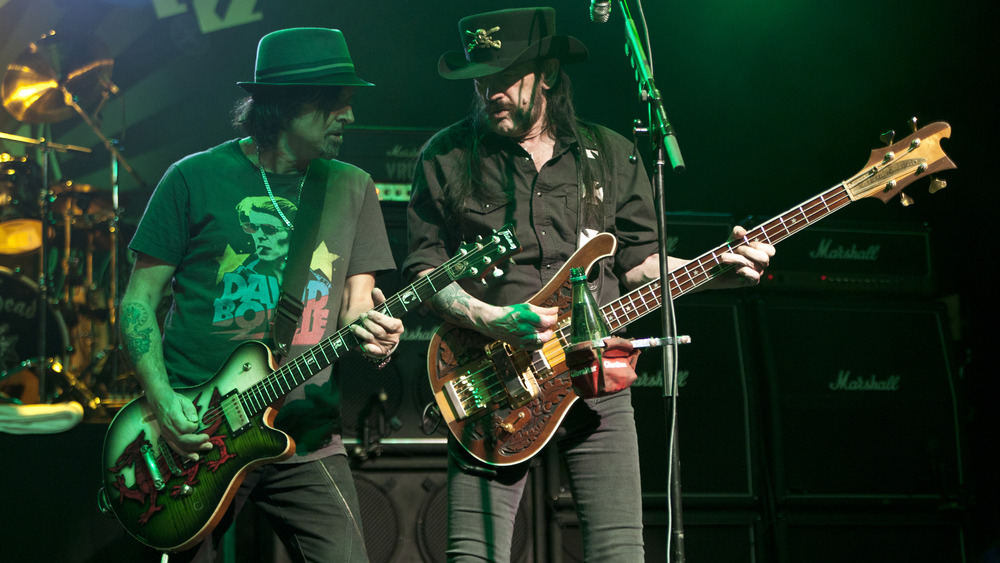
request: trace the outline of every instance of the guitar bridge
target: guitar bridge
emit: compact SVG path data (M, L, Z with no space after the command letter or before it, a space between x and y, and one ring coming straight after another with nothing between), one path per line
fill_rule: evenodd
M468 419L491 405L502 404L497 395L505 395L507 399L505 406L514 409L529 403L541 393L532 369L540 364L545 371L551 369L543 354L541 358L532 358L532 354L516 353L507 345L499 341L491 344L486 348L487 357L465 368L465 373L442 386L441 392L449 409L443 413L447 421ZM502 391L496 384L498 379L502 387Z

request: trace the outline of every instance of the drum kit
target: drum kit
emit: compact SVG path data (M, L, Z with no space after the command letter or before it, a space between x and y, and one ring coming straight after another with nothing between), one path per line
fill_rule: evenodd
M114 145L101 132L95 116L118 88L110 81L113 63L104 44L95 39L68 39L51 32L28 46L7 68L0 91L4 108L19 122L42 126L78 116L92 129L111 155L110 190L51 177L56 153L91 153L89 148L52 142L44 137L25 137L0 132L0 147L13 145L35 149L36 159L0 151L0 404L43 404L74 400L85 406L85 419L102 420L138 393L136 380L128 374L117 336L117 302L120 274L120 216L117 177L120 166L143 184ZM90 116L83 107L96 107Z

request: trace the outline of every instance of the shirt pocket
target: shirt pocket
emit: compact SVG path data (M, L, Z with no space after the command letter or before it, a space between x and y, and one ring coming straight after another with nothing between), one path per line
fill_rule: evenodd
M508 223L515 224L515 219L512 214L514 207L509 200L495 202L469 201L464 207L463 215L459 221L453 221L453 225L459 227L462 241L473 241L478 235L486 238L492 235L494 231L500 229Z

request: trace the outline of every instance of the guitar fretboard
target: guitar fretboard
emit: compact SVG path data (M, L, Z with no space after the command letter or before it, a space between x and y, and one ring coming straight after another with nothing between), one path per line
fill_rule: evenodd
M683 266L672 271L670 277L670 296L675 299L703 285L718 276L735 267L722 262L721 255L754 242L763 242L774 245L848 205L852 202L846 183L842 183L749 231L742 239L724 244L694 259ZM610 332L613 332L661 307L661 280L654 280L605 306L601 310Z
M331 365L340 358L359 346L359 342L351 328L364 322L360 318L339 329L335 333L288 362L278 369L240 394L240 400L245 411L251 415L257 414L320 371ZM399 318L454 281L469 276L469 261L482 258L494 250L489 247L484 247L467 254L461 254L452 258L394 295L372 310L395 318ZM507 254L505 249L501 254Z

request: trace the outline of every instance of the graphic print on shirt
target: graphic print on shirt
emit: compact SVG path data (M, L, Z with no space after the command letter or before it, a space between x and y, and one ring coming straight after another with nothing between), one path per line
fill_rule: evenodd
M292 231L278 214L269 197L255 196L242 199L236 207L242 229L253 241L252 253L238 253L229 244L218 260L220 265L217 280L221 293L214 301L213 328L230 335L230 340L265 339L270 329L270 321L278 299ZM293 339L293 344L311 345L319 342L327 326L328 318L326 307L334 262L338 256L329 252L324 241L314 252L310 266L311 275L307 279L302 298L304 305L301 325ZM284 198L275 197L275 202L285 217L294 218L297 207L294 203Z

